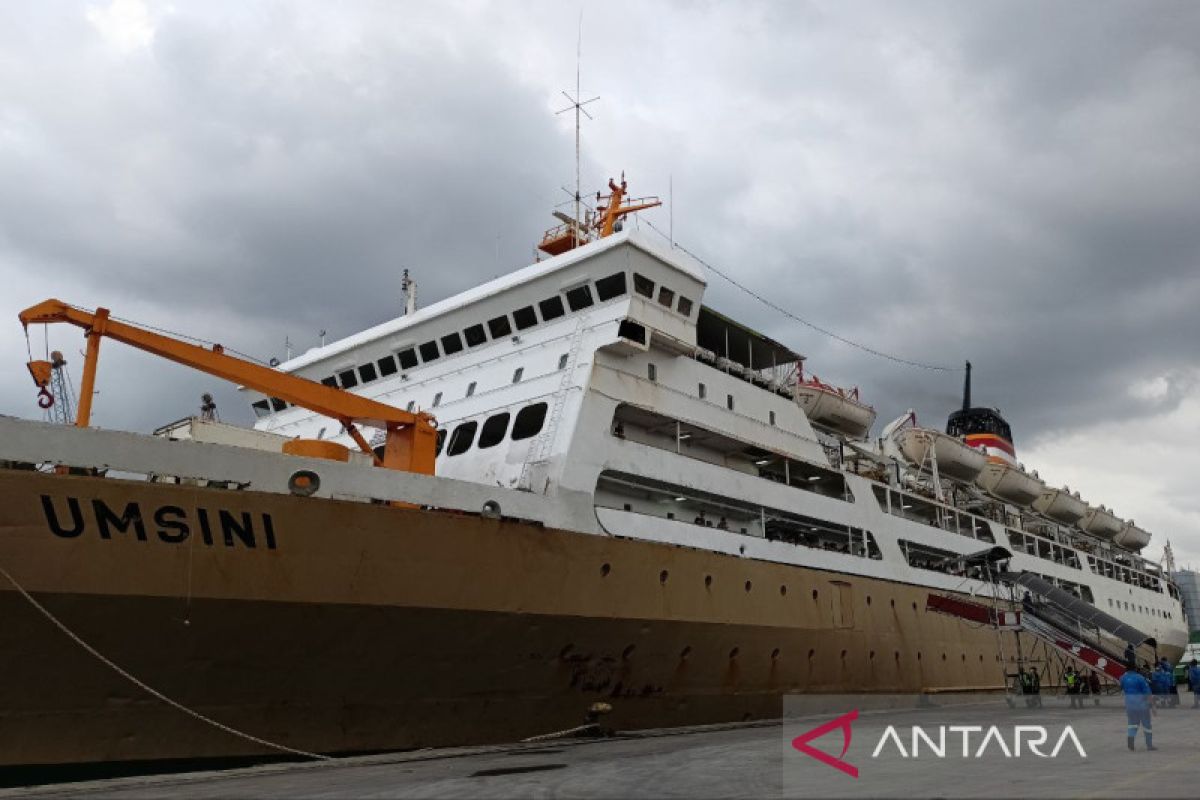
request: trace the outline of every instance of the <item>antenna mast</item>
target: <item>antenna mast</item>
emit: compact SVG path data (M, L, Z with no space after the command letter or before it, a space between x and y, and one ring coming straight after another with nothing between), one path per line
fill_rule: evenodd
M574 196L574 206L575 246L580 246L584 225L581 215L581 114L589 119L594 119L583 106L598 100L599 95L582 101L581 86L582 19L584 14L581 8L578 27L577 46L576 91L574 96L566 92L561 92L571 104L555 113L560 114L570 110L575 111L575 171L576 182Z

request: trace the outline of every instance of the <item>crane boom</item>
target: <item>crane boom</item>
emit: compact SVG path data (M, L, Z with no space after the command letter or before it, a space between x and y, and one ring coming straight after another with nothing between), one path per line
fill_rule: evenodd
M84 329L88 341L76 421L78 427L88 427L100 338L107 337L158 356L280 399L340 422L364 451L373 455L371 448L356 427L356 423L385 429L387 433L383 459L376 459L381 466L433 475L436 443L436 422L430 414L410 412L364 397L226 354L220 344L207 348L111 319L109 309L99 308L93 313L51 298L19 313L22 326L40 323L67 323Z

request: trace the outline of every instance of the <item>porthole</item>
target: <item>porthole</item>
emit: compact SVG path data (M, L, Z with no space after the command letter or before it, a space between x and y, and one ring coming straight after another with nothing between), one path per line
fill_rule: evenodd
M669 576L669 572L667 570L663 570L660 572L659 579L661 584L665 584L668 580Z
M690 645L683 648L680 653L680 659L685 661L689 657L692 651L692 647Z
M605 577L609 575L611 570L611 565L608 563L603 563L600 569L601 576Z
M627 660L632 654L636 648L636 645L630 644L622 651L622 659Z
M808 652L808 656L809 660L812 660L815 656L815 649L810 649Z
M779 657L781 652L779 648L774 648L771 654L771 659L776 661Z
M712 575L706 575L704 579L704 583L706 587L711 587L713 579Z
M746 592L750 592L752 588L752 583L750 580L746 580L748 581L745 581L744 588Z
M812 599L816 601L819 597L819 592L817 589L813 589L812 592Z
M787 586L785 585L781 585L780 588L780 595L782 596L786 596L787 592Z
M736 647L732 648L729 654L729 659L732 660L738 656L740 652L740 648L735 646Z

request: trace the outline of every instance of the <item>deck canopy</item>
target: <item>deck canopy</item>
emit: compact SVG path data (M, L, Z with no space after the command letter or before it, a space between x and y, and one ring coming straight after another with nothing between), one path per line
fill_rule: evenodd
M804 357L786 346L703 305L699 312L697 323L697 342L698 346L754 371L768 370L774 367L781 367L803 361Z

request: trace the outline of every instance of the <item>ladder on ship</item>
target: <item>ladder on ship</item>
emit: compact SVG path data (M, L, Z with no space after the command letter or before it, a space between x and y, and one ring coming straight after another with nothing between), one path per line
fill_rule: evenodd
M1137 629L1101 611L1093 605L1031 573L991 572L993 605L989 605L941 594L929 594L925 609L993 627L997 633L998 653L1006 668L1006 680L1017 676L1007 672L1007 662L1003 650L1004 632L1012 632L1016 643L1016 665L1020 669L1041 663L1048 669L1052 657L1056 657L1061 668L1073 664L1106 680L1117 681L1124 674L1128 648L1132 647L1136 659L1156 661L1156 641ZM1022 648L1022 633L1032 640L1032 647ZM1039 646L1046 657L1039 661L1033 658ZM1021 598L1016 597L1019 590L1025 592Z
M532 491L532 473L535 466L548 463L557 435L558 428L566 405L566 399L572 386L574 375L581 351L588 315L584 314L578 318L575 329L571 336L566 364L563 368L559 386L554 394L545 425L532 444L524 461L517 488L527 491Z

